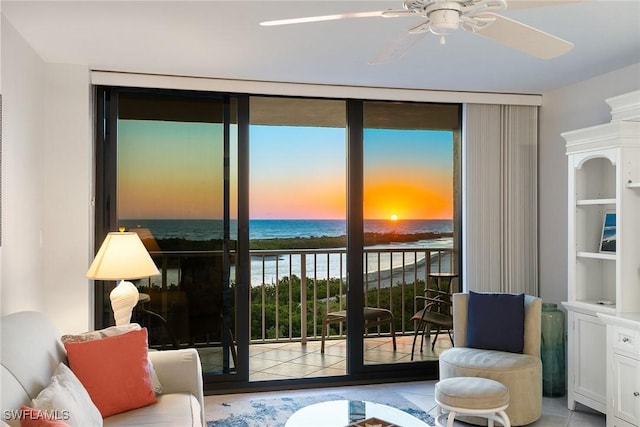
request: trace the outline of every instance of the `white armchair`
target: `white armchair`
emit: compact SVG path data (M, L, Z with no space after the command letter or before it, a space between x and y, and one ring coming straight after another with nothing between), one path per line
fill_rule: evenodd
M454 347L442 353L439 360L440 379L455 377L481 377L496 380L509 388L510 404L506 411L513 425L525 425L533 422L540 418L542 409L542 367L540 355L541 329L541 313L542 299L525 294L524 303L524 345L522 354L503 351L481 349L467 347L468 303L469 295L465 293L453 294L453 307ZM479 420L469 419L469 422L475 423Z

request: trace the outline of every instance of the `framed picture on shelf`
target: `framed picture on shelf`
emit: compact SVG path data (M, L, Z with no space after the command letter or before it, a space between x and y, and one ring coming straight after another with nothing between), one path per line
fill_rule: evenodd
M616 212L607 212L604 214L603 223L600 244L600 252L611 253L616 253Z

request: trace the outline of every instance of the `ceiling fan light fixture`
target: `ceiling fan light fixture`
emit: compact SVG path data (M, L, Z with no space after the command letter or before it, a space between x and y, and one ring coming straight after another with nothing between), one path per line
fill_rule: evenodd
M457 30L459 26L460 17L460 13L458 10L446 9L437 9L430 12L428 16L430 20L429 29L433 34L441 36L447 35Z

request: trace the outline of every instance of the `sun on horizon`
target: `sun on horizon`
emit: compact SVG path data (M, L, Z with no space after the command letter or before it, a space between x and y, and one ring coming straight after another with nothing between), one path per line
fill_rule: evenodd
M397 221L398 219L398 215L394 214L393 213L390 217L390 220L393 221Z

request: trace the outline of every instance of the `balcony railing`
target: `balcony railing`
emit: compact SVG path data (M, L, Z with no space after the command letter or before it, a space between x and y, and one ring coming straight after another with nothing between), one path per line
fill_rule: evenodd
M251 250L250 326L252 343L280 342L316 340L321 338L322 317L326 313L345 309L347 298L346 249L320 249L316 250ZM161 252L152 254L162 271L162 276L138 282L141 291L151 293L150 309L163 317L181 345L219 345L222 340L222 300L227 301L232 308L235 301L234 273L232 268L230 291L224 296L220 284L222 259L220 250L200 252ZM394 313L396 334L414 333L410 318L420 307L416 306L415 295L422 295L430 273L455 271L455 252L449 248L388 247L380 248L371 247L364 251L364 301L366 306L389 309ZM344 337L343 324L333 324L328 332L331 337ZM367 331L367 335L384 335L389 332L383 325ZM231 311L231 325L235 315Z
M328 250L314 250L252 251L252 268L259 267L259 276L252 270L252 276L262 278L252 283L252 307L257 296L261 309L259 322L252 321L252 342L307 340L320 338L322 317L325 313L346 309L346 251L342 249ZM417 309L414 296L423 294L426 281L431 272L454 272L452 250L445 248L430 249L418 248L374 248L365 250L364 301L366 306L390 309L396 315L396 333L414 332L410 319ZM293 314L296 309L300 312L299 334L294 334ZM274 305L275 318L269 320L265 315L265 308L270 304ZM343 336L342 325L335 325L332 335ZM289 323L283 325L279 315L284 307ZM300 298L291 297L295 294L296 278L299 282ZM280 297L281 292L286 292L290 298L284 300ZM385 332L379 329L373 333L379 334ZM250 315L255 316L257 310L252 310ZM256 335L256 325L260 331ZM284 336L282 330L289 331Z

